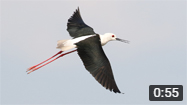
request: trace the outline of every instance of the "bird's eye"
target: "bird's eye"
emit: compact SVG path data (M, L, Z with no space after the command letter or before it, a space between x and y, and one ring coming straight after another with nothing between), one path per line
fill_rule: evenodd
M115 37L115 35L112 35L112 37Z

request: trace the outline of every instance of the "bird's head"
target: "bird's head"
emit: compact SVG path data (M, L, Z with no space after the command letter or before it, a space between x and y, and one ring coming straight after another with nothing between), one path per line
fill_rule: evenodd
M129 41L128 40L124 40L116 37L116 35L112 33L105 33L105 34L101 36L101 41L102 45L105 45L107 42L116 40L119 41L127 43L129 43Z

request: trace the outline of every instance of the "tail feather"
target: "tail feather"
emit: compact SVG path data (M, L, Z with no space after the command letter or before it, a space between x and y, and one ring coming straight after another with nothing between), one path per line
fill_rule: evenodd
M59 40L57 43L57 47L55 48L60 49L62 50L60 51L65 51L69 50L73 48L76 48L76 44L75 46L72 40Z
M55 48L60 49L64 47L64 43L68 40L60 40L58 41L57 42L57 47Z

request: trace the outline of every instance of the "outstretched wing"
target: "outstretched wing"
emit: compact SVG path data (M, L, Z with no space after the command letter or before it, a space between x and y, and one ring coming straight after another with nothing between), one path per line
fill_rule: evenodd
M110 63L103 50L101 44L99 35L94 35L96 36L91 37L77 43L76 42L78 54L82 60L86 69L90 72L95 79L104 87L109 90L114 92L121 93L117 86L115 81L114 78L111 67Z
M81 17L79 10L79 7L74 13L68 20L67 27L67 31L69 32L70 36L75 38L77 37L89 35L95 34L95 33L91 27L85 24Z

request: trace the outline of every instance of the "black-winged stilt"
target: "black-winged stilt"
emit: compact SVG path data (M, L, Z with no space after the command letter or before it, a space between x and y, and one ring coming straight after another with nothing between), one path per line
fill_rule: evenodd
M31 67L27 69L28 74L42 67L59 58L67 54L77 51L79 53L78 54L82 60L85 67L100 84L107 89L116 93L121 93L117 86L115 81L114 78L110 63L104 52L102 48L102 46L106 44L107 42L115 40L121 41L127 43L129 41L117 38L116 39L116 35L112 33L106 33L103 35L96 34L92 28L90 26L86 25L82 19L78 8L71 17L68 21L67 26L67 30L72 38L74 39L64 40L62 40L58 41L57 48L62 50L56 54L44 61L36 65ZM64 51L66 51L74 48L78 48L77 49L63 54L60 54ZM54 58L54 59L44 64L43 63L51 59L53 58ZM57 56L58 54L59 56L55 58L53 57Z

